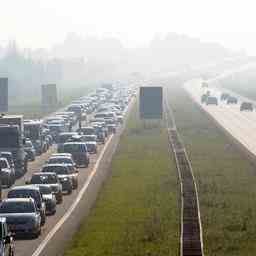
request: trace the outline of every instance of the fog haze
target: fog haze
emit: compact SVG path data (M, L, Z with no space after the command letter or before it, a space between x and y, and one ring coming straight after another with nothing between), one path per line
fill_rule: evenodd
M188 35L199 38L204 41L212 41L220 43L226 47L235 50L245 49L250 54L256 54L256 36L253 24L255 23L255 5L254 1L244 1L240 0L236 1L215 1L203 0L187 1L183 0L163 1L148 1L144 0L116 1L115 0L103 1L98 0L92 1L77 0L73 1L49 0L28 0L24 1L14 0L9 0L1 2L0 17L1 31L0 42L5 43L10 39L16 39L23 47L36 48L46 47L49 48L55 44L63 41L67 33L74 32L83 36L88 35L96 35L102 37L109 36L113 36L119 39L125 46L132 47L145 46L156 34L165 35L170 32L174 32Z

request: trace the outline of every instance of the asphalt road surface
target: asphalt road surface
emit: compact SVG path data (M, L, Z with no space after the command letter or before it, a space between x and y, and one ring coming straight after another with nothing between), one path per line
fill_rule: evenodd
M72 237L78 228L82 219L89 214L89 210L93 205L96 199L101 186L108 174L111 161L119 141L120 136L123 131L125 123L118 128L116 135L110 135L106 143L98 146L98 154L90 156L90 164L88 168L79 168L79 184L78 189L73 191L72 195L64 195L64 199L62 204L57 205L57 210L55 215L47 217L46 223L42 228L42 233L40 237L36 239L17 239L15 242L15 255L20 256L52 256L63 255L64 250L67 243ZM29 169L25 176L15 181L15 185L24 185L26 180L29 180L34 172L39 171L51 154L56 152L56 146L52 146L48 152L36 158L36 161L29 163ZM134 101L132 100L126 112L126 118ZM3 189L3 197L5 197L9 189Z
M220 96L222 92L222 88L209 88L212 96L216 96L218 99L218 106L201 104L201 96L207 89L201 88L202 79L196 79L188 82L184 85L185 90L186 90L194 101L201 106L202 109L210 114L216 121L220 125L250 152L256 156L256 132L255 134L256 126L256 111L249 112L245 111L240 112L240 106L243 101L247 100L253 102L237 94L234 95L238 98L238 104L232 105L227 105L225 101L220 101Z

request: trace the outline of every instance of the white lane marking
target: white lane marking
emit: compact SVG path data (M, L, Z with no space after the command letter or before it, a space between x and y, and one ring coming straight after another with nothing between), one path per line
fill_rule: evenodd
M63 217L59 220L53 228L48 234L38 247L31 256L39 256L46 246L47 244L64 223L70 216L81 200L92 180L97 171L99 164L102 159L107 148L111 141L114 136L113 133L103 148L100 154L98 159L85 183L79 193L75 200L70 207Z

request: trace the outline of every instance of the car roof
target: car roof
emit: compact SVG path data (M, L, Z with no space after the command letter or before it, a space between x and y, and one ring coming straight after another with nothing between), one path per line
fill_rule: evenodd
M68 142L64 143L64 145L75 144L79 145L84 144L86 143L83 142Z
M32 176L36 176L45 175L57 175L53 172L35 172L37 173L33 173Z
M63 132L59 134L59 136L66 135L76 135L79 133L75 132Z
M72 157L72 154L70 153L53 153L55 154L50 155L54 157L55 156L68 156Z
M0 151L0 155L10 155L11 157L12 153L13 152L3 151L1 153Z
M31 198L7 198L3 199L2 203L3 202L34 202L34 199L30 197ZM38 188L37 188L38 190L40 189Z
M51 159L61 159L65 158L68 159L72 159L72 156L68 156L67 154L67 156L63 155L64 156L59 155L61 156L52 156L48 159L50 160Z
M12 190L9 191L18 190L22 190L26 189L31 190L38 190L38 188L36 186L32 185L23 185L21 186L16 186L10 189Z
M42 167L48 167L48 166L52 167L56 167L59 166L57 167L61 166L59 167L67 166L65 164L61 163L56 163L52 164L46 164Z

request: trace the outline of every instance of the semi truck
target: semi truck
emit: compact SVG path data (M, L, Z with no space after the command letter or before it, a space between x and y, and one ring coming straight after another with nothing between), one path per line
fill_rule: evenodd
M25 142L24 133L24 127L23 116L21 115L2 115L4 114L0 115L0 152L2 151L7 152L11 152L13 155L15 168L15 172L18 177L23 175L27 170L28 162L27 154L26 154L24 146Z

